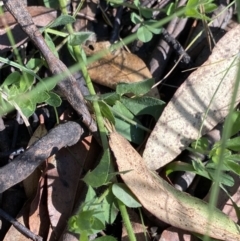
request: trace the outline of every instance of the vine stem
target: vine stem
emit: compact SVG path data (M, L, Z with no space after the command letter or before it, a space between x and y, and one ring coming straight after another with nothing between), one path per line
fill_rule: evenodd
M121 213L123 221L127 231L129 240L132 241L137 241L136 238L135 234L133 230L132 225L130 221L126 206L119 199L117 199L118 207Z
M76 45L78 46L72 46L75 57L77 59L79 66L81 70L87 86L91 95L96 95L91 79L88 73L87 68L82 57L82 53L83 53L82 49L80 45ZM108 149L108 142L106 134L106 130L104 126L104 122L103 119L99 105L97 101L93 101L93 107L95 114L97 123L102 144L104 150ZM66 8L66 0L59 0L60 7L63 14L68 15L68 12ZM74 30L71 24L66 24L66 27L69 34L74 34Z

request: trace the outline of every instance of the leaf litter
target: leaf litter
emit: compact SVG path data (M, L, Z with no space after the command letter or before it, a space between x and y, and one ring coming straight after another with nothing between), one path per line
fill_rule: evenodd
M48 170L42 170L42 176L37 184L37 190L35 189L36 196L31 204L30 211L32 214L29 218L29 223L30 229L37 233L41 232L38 226L42 223L41 219L50 221L51 225L47 222L43 225L45 229L50 231L43 231L43 237L47 232L48 237L46 240L59 239L63 230L66 225L66 221L73 209L73 201L69 198L75 196L77 189L75 179L80 179L81 167L76 168L76 166L70 167L69 163L75 163L76 159L72 157L66 149L61 149L60 151L56 152L56 156L52 156L49 160L52 159L53 163L49 162L46 166ZM89 66L89 72L92 78L98 80L100 77L99 83L114 89L117 82L128 79L133 82L153 77L142 60L134 55L122 50L108 54L108 55L99 62ZM54 19L56 12L51 10L52 16L48 15L48 9L37 10L32 7L33 10L27 10L30 11L37 11L42 19L40 22L44 26L48 23L42 22L43 19L48 19L47 17ZM82 141L69 149L77 155L80 155L81 158L85 159L88 152L87 148L85 151L79 149L79 144L82 146ZM92 46L98 51L106 48L110 43L101 42L96 44L92 42ZM61 161L62 157L67 158L59 166L64 165L60 169L54 164L58 161ZM50 153L45 153L41 160L41 162L47 159ZM159 95L155 88L153 92L153 97L158 97ZM5 45L1 48L4 51L8 50L10 46ZM159 167L159 162L154 160L155 167L151 169L157 169L156 166ZM38 146L41 150L41 142L37 142L34 146ZM77 126L72 127L75 131L75 132L80 130ZM138 176L137 180L141 182L142 173ZM68 168L72 171L69 175L65 172ZM71 132L69 138L75 135L81 135ZM183 124L182 129L186 131L187 126ZM129 148L125 146L122 153L122 154ZM109 71L110 77L106 79L106 75ZM71 130L71 128L67 127L64 132ZM14 20L9 20L11 27ZM90 50L87 54L89 55L94 54ZM17 182L24 179L23 177L17 179ZM62 131L59 137L63 137L64 135ZM30 190L29 198L31 196L33 191ZM93 152L92 151L91 155L98 155ZM66 216L61 220L61 215ZM170 140L166 137L166 143ZM31 155L37 153L37 149ZM25 177L31 173L24 174ZM54 160L57 155L58 159L54 161ZM43 141L47 142L46 137ZM96 72L92 73L91 69ZM62 148L66 143L61 145ZM16 44L20 44L18 40ZM145 72L141 72L143 68ZM58 135L57 132L53 135ZM10 186L14 184L13 183L8 185ZM5 33L2 35L6 37ZM141 77L138 76L140 72ZM89 138L89 145L91 141ZM34 170L37 166L35 164ZM103 71L102 75L99 74ZM141 196L142 192L138 195Z

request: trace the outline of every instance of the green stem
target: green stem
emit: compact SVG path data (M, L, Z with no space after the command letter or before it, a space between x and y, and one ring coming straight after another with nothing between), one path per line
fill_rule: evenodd
M86 65L84 63L82 56L82 49L79 44L78 46L73 46L73 50L75 57L77 60L80 68L82 72L84 78L86 82L88 88L91 95L96 95L92 82L88 73ZM93 101L93 107L96 117L97 124L99 129L100 136L102 144L104 150L108 148L108 142L104 125L103 116L102 118L101 111L99 105L97 101ZM59 2L61 9L62 13L67 15L68 13L66 7L66 0L59 0ZM66 27L70 35L73 34L75 33L71 24L67 24Z
M101 195L97 200L97 203L101 203L107 195L108 195L110 191L110 187L108 187Z
M132 228L132 227L129 217L126 206L118 199L117 198L118 206L118 207L121 213L124 224L127 231L129 240L132 241L136 241L136 237Z
M60 123L58 114L57 109L57 108L53 106L54 112L55 112L56 120L57 125L61 124Z

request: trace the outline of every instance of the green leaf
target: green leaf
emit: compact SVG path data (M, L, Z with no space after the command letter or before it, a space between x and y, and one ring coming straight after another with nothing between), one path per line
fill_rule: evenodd
M82 234L83 232L87 232L88 235L97 233L103 229L104 229L105 225L97 218L95 216L95 210L87 210L85 211L81 210L78 214L70 218L69 223L69 227L70 231Z
M43 0L44 6L48 8L59 9L60 5L59 7L59 2L55 0Z
M110 162L110 153L108 148L107 150L105 150L100 162L96 168L91 172L89 171L82 180L87 184L95 188L99 187L105 184L108 177L109 168Z
M112 224L115 220L117 216L118 212L118 209L115 204L115 199L116 199L111 190L110 189L107 195L104 199L102 205L102 209L104 213L105 219L105 220L108 224Z
M240 137L237 137L227 140L226 144L226 148L227 148L233 151L240 151Z
M144 131L137 126L138 123L140 124L140 123L133 115L121 102L117 101L115 105L111 108L115 111L114 113L115 117L115 126L116 130L128 140L137 144L141 144L144 138ZM122 118L124 117L128 118L128 119L136 122L137 123L136 125L131 124ZM116 111L118 113L116 116Z
M49 97L45 102L50 105L54 107L59 107L61 105L62 101L60 97L61 96L59 96L56 94L52 92L48 92Z
M202 16L197 9L192 8L188 9L186 8L185 14L188 18L189 17L200 19L202 18Z
M154 79L147 79L142 81L131 83L121 83L117 84L116 91L117 94L122 95L126 94L131 93L138 96L141 95L143 95L149 92L151 88L154 84L155 83Z
M154 23L155 24L158 22L154 20L149 20L145 22L144 23L145 27L150 31L155 34L160 34L162 30L161 26L160 28L158 27L154 27Z
M138 24L144 21L143 20L139 15L138 15L134 12L132 12L131 15L131 20L134 24Z
M220 183L226 186L232 187L234 185L234 181L233 177L226 173L222 173L219 179ZM216 171L211 169L207 169L208 172L210 177L209 179L213 181L213 182L217 180Z
M117 101L121 99L121 96L115 92L109 92L111 93L102 94L100 97L100 99L104 100L104 103L105 101L108 105L113 106L116 102Z
M89 203L95 199L96 199L97 196L95 190L90 186L88 186L88 190L85 198L85 203ZM86 204L87 208L85 210L88 210L89 208ZM83 209L84 210L84 206L82 207Z
M191 147L196 151L202 154L203 154L207 155L209 152L209 146L208 139L205 137L200 138L199 140L195 141L191 144Z
M39 94L42 91L49 91L53 89L54 87L55 89L56 84L57 83L50 80L52 79L48 78L44 78L46 79L42 79L42 81L38 83L35 87L36 88L39 90Z
M123 97L121 98L121 102L135 115L150 115L154 117L156 121L158 120L163 110L164 106L165 103L162 101L161 100L146 96L141 96L143 97L129 98Z
M111 236L107 236L109 235L105 236L104 236L94 239L96 241L117 241L117 239Z
M113 114L110 109L108 105L102 101L98 102L98 103L103 117L107 118L109 121L115 125L115 119Z
M164 8L166 12L166 15L169 16L173 14L176 10L177 7L176 2L174 4L173 2L171 3Z
M231 127L231 131L232 132L228 133L228 137L231 137L236 134L240 131L240 111L234 111L231 116L231 120L232 122Z
M116 102L117 101L121 99L121 96L115 92L109 92L111 93L107 93L100 95L90 95L84 96L85 99L89 101L98 101L105 100L103 101L107 103L107 104L111 106L115 104Z
M113 4L122 5L124 2L124 0L106 0L109 2Z
M44 61L42 59L36 58L32 58L27 62L26 66L28 69L32 69L32 70L42 65L43 65Z
M36 104L31 100L24 100L26 101L17 103L25 117L27 118L31 116L34 112L36 108Z
M64 27L66 24L70 24L75 22L75 18L69 15L61 14L63 15L61 15L50 24L46 27L51 28L52 28L63 25Z
M240 165L234 161L228 160L224 160L224 162L225 166L229 168L229 171L231 171L236 174L240 176Z
M209 155L214 163L219 164L219 162L221 151L222 148L220 147L216 148L215 148L211 150L210 155ZM232 152L226 149L224 149L223 152L224 159L225 159L232 155L231 153Z
M197 174L201 176L206 177L208 179L213 181L217 179L216 178L215 169L206 168L203 164L202 162L198 161L193 161L192 163L196 173ZM232 186L234 185L234 181L232 177L229 175L225 173L222 173L219 179L221 184L228 186Z
M19 86L19 92L22 93L26 92L33 84L34 80L34 76L30 74L26 73L22 75L20 79Z
M144 43L149 42L151 40L153 36L152 32L149 31L147 27L143 26L142 26L140 27L139 27L137 31L137 35L138 39Z
M214 11L217 7L217 5L212 3L204 5L204 12L206 13L210 13Z
M77 61L74 53L73 46L69 44L69 40L67 43L67 45L68 51L73 59L76 61Z
M44 34L45 40L49 48L54 54L56 57L59 57L58 52L56 49L54 42L53 42L51 37L50 36L46 31Z
M152 18L153 14L153 11L152 13L151 9L143 7L142 6L139 10L142 16L147 19Z
M121 201L127 206L131 208L134 208L141 207L141 205L137 200L135 196L134 196L130 190L125 184L121 183L114 183L112 187L112 191L116 198L117 198Z
M8 75L2 84L1 87L6 87L13 84L18 83L19 83L20 77L21 79L21 74L18 72L16 71Z
M12 84L8 91L9 96L9 100L19 94L19 89L17 85L16 87L15 83L13 86Z
M89 32L75 32L69 36L69 43L71 46L75 46L80 45L84 43L89 39L94 36L94 32L93 32L87 31Z
M187 3L186 7L188 7L185 9L192 8L197 8L199 3L199 0L188 0Z
M92 227L93 232L95 233L99 232L99 229L101 229L101 230L105 228L105 218L104 213L102 209L102 207L100 204L99 207L101 209L97 209L96 207L95 211L96 209L96 213L94 214L95 222L93 226Z
M170 163L166 167L166 174L168 175L173 172L176 171L183 171L192 172L196 174L204 177L210 180L214 181L215 179L215 173L216 165L213 163L208 163L206 167L200 162L198 161L192 161L192 165L190 164L178 161ZM234 182L233 178L229 175L225 173L222 173L221 179L221 183L227 186L233 186Z
M44 91L43 92L35 93L37 94L33 96L31 100L36 103L42 103L47 101L50 97L51 96L47 93L49 92Z
M140 5L140 0L134 0L133 2L136 7L139 7Z
M165 166L167 167L165 169L166 175L170 175L172 172L177 171L191 172L196 173L195 170L191 164L179 161L176 161L172 162Z

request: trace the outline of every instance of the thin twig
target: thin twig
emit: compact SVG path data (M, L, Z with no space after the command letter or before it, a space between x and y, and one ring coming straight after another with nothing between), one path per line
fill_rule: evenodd
M8 214L3 210L0 207L0 216L4 218L4 219L8 221L21 233L28 238L29 238L35 241L42 241L43 239L42 237L37 235L30 231L30 230L20 223L15 219Z

